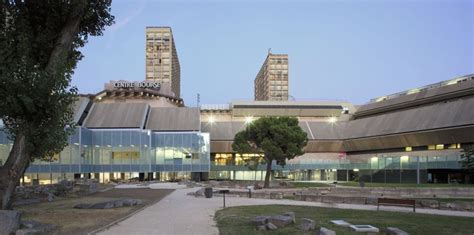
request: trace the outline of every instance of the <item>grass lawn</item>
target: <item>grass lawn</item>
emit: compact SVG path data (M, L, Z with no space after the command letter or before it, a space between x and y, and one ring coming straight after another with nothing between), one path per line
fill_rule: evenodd
M314 182L291 182L291 185L295 188L299 188L316 187L331 187L331 185L326 183Z
M338 227L330 224L330 220L343 219L353 224L369 224L379 228L381 231L387 227L397 227L411 234L445 234L449 235L460 234L473 234L474 230L474 218L431 215L412 213L378 211L369 211L342 209L312 207L298 206L269 205L264 206L252 206L232 207L217 211L215 217L221 235L232 234L304 234L294 225L272 231L257 231L254 226L250 224L250 219L260 215L275 215L290 211L295 212L296 216L296 223L298 224L301 218L310 218L316 221L318 228L321 226L334 230L338 234L362 234L352 232L347 228Z
M474 187L474 184L418 184L410 184L390 183L372 183L366 182L364 187L387 187L408 188L418 188L416 187L423 188L437 188L456 187ZM346 186L359 187L359 182L356 182L350 181L348 182L339 182L338 185Z

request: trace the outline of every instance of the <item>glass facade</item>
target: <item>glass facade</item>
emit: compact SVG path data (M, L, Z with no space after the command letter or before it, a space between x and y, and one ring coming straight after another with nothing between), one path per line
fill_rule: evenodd
M59 154L55 156L49 161L33 161L26 173L89 173L112 172L206 172L210 171L210 157L209 134L198 132L179 132L167 133L136 129L124 130L93 130L79 127L74 134L69 137L69 145ZM0 162L4 163L11 148L11 142L3 131L0 131Z
M75 133L69 137L69 145L60 153L56 155L49 161L35 161L31 164L26 173L29 178L39 178L72 177L76 174L98 174L97 178L134 178L140 173L167 173L187 176L192 172L209 172L209 179L227 179L248 180L263 179L266 167L261 154L210 153L210 138L208 133L194 132L153 132L149 130L133 129L90 129L78 127ZM460 169L460 153L448 153L443 150L430 151L430 156L421 154L417 155L415 151L393 154L381 154L358 156L350 156L334 159L323 159L315 157L296 158L288 161L284 167L273 162L272 168L275 172L274 177L297 180L356 180L360 178L367 182L392 182L396 183L431 182L448 181L453 179L442 179L435 174L437 170ZM4 132L0 130L0 164L4 164L10 151L12 143ZM173 179L174 175L160 174L163 179Z
M428 173L428 169L460 169L460 154L445 154L441 153L435 156L417 156L412 153L411 156L389 155L391 154L384 155L380 154L372 157L364 156L356 156L343 159L334 160L311 158L302 159L296 158L290 161L284 166L277 165L274 161L271 168L276 171L275 177L297 180L354 180L358 177L362 177L365 182L378 182L411 183L416 182L418 176L421 182L428 182L433 181ZM266 168L266 164L259 164L255 170L251 170L247 164L240 163L238 154L219 153L211 155L211 169L210 178L219 179L253 180L263 178L265 173Z

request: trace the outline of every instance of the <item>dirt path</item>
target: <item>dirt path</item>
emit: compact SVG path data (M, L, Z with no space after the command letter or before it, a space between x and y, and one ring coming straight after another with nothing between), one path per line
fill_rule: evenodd
M174 191L171 189L158 189L137 188L133 189L114 189L82 197L59 198L52 202L45 202L37 204L20 206L15 209L25 212L22 216L23 219L31 219L45 223L54 224L59 227L59 234L86 234L89 232L102 227L111 223L149 205L157 202ZM138 206L107 209L73 209L74 205L82 203L93 203L116 199L119 198L131 198L143 200L144 204Z

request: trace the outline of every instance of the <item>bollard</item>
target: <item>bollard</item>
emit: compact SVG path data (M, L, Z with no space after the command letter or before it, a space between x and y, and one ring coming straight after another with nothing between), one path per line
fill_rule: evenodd
M251 197L251 191L253 187L252 186L249 186L247 187L248 191L248 195L250 199Z
M230 192L228 191L230 190L219 190L218 192L223 194L223 208L225 208L226 207L225 198L226 193Z

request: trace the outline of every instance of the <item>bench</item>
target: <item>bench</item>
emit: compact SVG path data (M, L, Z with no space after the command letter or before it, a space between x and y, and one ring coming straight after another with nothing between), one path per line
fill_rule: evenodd
M390 206L406 206L413 207L413 212L416 212L416 200L409 199L405 199L387 198L378 198L377 205L377 210L379 210L379 206L381 205Z

